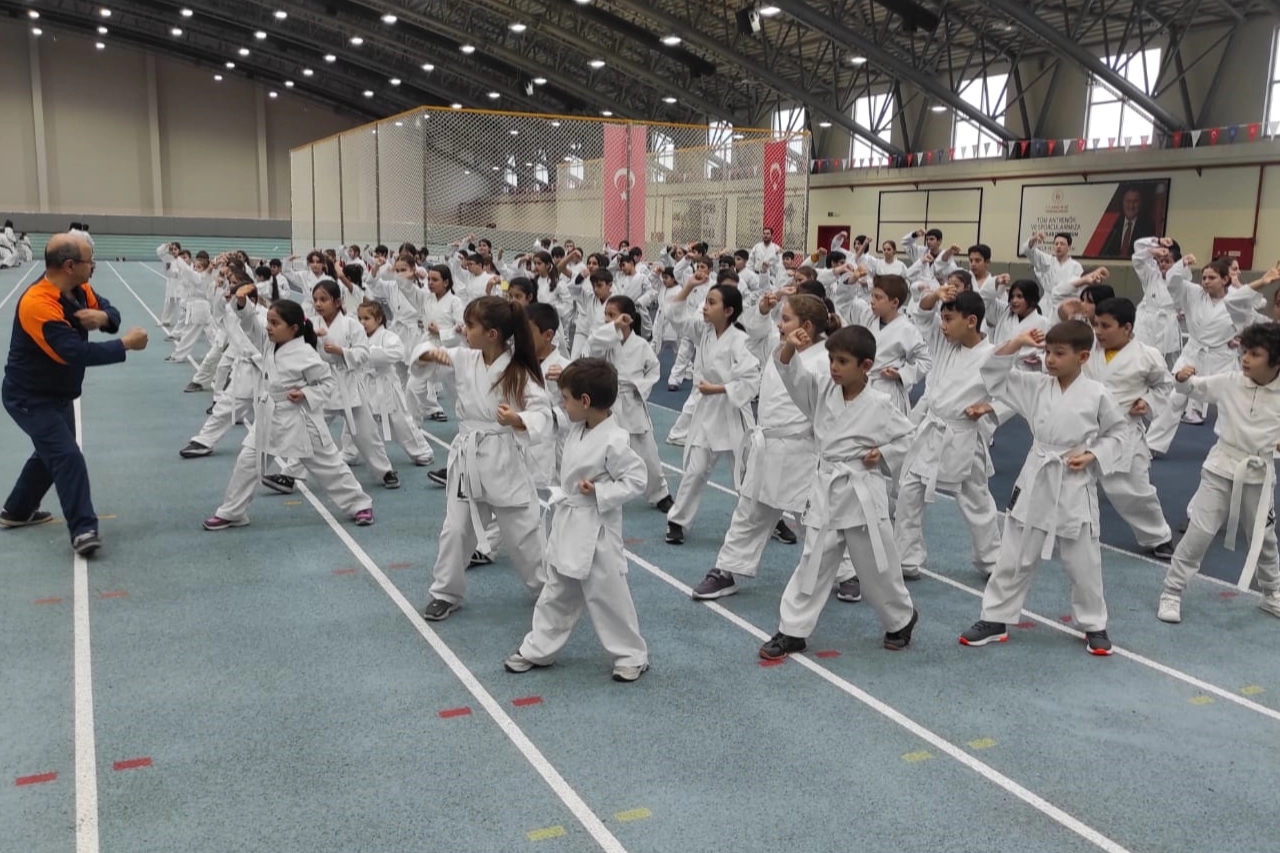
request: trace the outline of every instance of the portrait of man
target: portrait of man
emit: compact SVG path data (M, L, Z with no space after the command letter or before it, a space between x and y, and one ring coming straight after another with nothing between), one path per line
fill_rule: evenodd
M1101 256L1105 258L1127 259L1132 256L1134 242L1143 237L1158 236L1157 225L1151 211L1151 200L1148 195L1148 186L1135 183L1128 183L1119 185L1117 192L1119 196L1118 215L1103 245Z

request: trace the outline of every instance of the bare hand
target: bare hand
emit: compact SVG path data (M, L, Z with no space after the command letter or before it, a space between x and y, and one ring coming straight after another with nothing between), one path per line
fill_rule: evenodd
M1018 340L1023 346L1042 347L1045 336L1044 332L1038 329L1031 329L1019 336Z
M1187 253L1189 254L1184 254L1182 259L1185 267L1189 269L1194 269L1197 265L1197 260L1193 254Z
M633 317L629 314L623 313L618 316L614 322L619 329L625 330L629 330L633 324ZM559 371L560 367L554 365L552 369Z
M864 466L869 469L873 469L879 466L883 459L881 451L877 448L871 448L863 457Z
M1096 461L1096 456L1091 452L1085 452L1085 453L1070 457L1066 460L1068 468L1074 471L1079 471L1085 469L1091 464Z
M519 413L508 404L503 403L498 406L496 419L498 423L504 426L515 428L523 427L523 421Z
M584 495L593 495L595 492L594 482L584 479L579 482L578 487L579 492Z
M330 341L326 341L323 346L324 352L335 355L342 355L344 351L342 347Z
M288 400L296 404L301 403L305 398L305 394L303 390L298 388L293 388L288 391L286 395Z
M887 380L896 381L900 381L900 372L895 368L890 367L888 368L883 368L880 372L880 378Z
M429 349L420 356L418 360L423 363L433 363L446 366L451 366L451 360L447 352L443 349Z
M250 294L255 291L255 285L251 284L246 284L238 288L235 292L234 296L239 300L246 300Z
M701 380L698 384L697 389L703 396L721 394L725 391L724 386L710 383L705 380Z
M758 304L758 308L761 315L768 315L778 303L780 298L779 294L775 292L769 292L762 296Z
M99 310L86 308L78 311L74 315L82 327L88 330L95 330L103 328L110 323L110 319L106 312Z
M1145 400L1139 398L1130 406L1129 415L1132 417L1145 417L1150 413L1150 409Z
M989 414L993 414L994 410L990 403L983 402L967 407L964 412L965 416L971 420L978 420L982 417Z
M1181 383L1185 383L1190 377L1196 375L1196 369L1194 366L1188 365L1179 370L1175 376L1176 380Z
M431 335L439 337L439 329L438 324L433 322L428 325L427 330Z
M146 331L140 328L132 328L120 338L126 350L132 350L139 351L146 348L148 341L148 335Z
M1011 282L1011 276L1008 274L1001 274L996 276L995 280L996 286L1008 286Z

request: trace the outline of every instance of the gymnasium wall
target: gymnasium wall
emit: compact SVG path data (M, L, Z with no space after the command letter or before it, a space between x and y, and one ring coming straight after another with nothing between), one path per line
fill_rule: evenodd
M0 173L0 210L7 214L38 213L252 219L288 219L290 215L290 148L356 125L359 121L296 98L284 89L272 100L258 84L229 74L216 83L211 72L109 43L99 52L91 40L50 30L35 39L24 24L0 21L0 150L5 158Z

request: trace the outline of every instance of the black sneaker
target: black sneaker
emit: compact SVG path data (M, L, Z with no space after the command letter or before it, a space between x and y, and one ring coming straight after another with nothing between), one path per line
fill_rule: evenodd
M862 601L862 596L860 584L860 580L855 577L848 580L838 583L835 588L835 593L837 600L848 603L856 603Z
M186 459L203 457L211 455L213 451L212 447L207 447L195 441L191 441L183 448L179 452L180 457Z
M784 520L779 520L770 538L788 545L792 545L796 544L798 540L796 535L787 525Z
M280 494L289 495L293 493L295 488L295 478L276 474L278 475L264 475L261 479L261 483L268 488Z
M427 605L422 614L424 619L431 621L442 621L446 619L462 605L450 602L440 599L432 599L432 601Z
M668 521L665 537L666 544L681 545L684 543L684 531L682 526Z
M976 647L995 642L1003 643L1008 641L1006 624L983 621L978 621L960 636L959 642L963 645Z
M51 512L36 510L25 518L18 517L6 511L0 511L0 526L7 528L17 528L42 524L51 521L53 517Z
M1089 654L1097 656L1109 656L1113 654L1112 644L1105 629L1098 631L1086 632L1086 649Z
M469 559L468 568L489 565L493 563L492 557L476 549Z
M674 501L671 495L668 495L653 505L655 510L665 514L670 510L674 503Z
M433 483L441 487L446 487L448 480L448 467L427 473L428 479Z
M183 389L184 393L196 393L203 392L207 390L203 385L195 382L190 382Z
M767 660L779 660L792 653L797 653L805 651L807 644L805 639L790 636L780 632L775 634L772 638L761 646L758 653L760 658Z
M738 590L733 574L716 568L709 571L703 580L692 590L692 599L697 600L713 600L735 594Z
M206 415L211 415L213 414L214 406L212 403L205 411Z
M1173 554L1174 556L1175 548L1171 540L1160 544L1151 549L1148 553L1154 558L1166 562L1171 561Z
M385 488L389 490L399 489L401 484L397 472L393 470L385 474L382 481Z
M897 631L885 633L883 643L884 647L889 650L897 651L905 649L910 645L913 631L918 621L919 616L918 611L913 610L913 614L906 626Z
M77 535L73 538L72 543L73 548L78 555L86 558L94 554L101 546L101 541L96 531L88 531Z

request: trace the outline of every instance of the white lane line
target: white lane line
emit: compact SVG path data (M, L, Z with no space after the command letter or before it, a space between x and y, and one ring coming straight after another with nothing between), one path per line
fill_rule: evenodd
M302 494L374 580L524 757L591 836L598 846L607 853L627 853L626 849L601 820L452 650L426 622L394 584L311 491L300 480L298 486Z
M1126 658L1155 671L1236 704L1246 709L1280 722L1280 711L1260 704L1182 671L1117 645L1112 648L1116 655ZM1021 613L1030 619L1067 635L1083 640L1084 633L1059 622L1025 609ZM983 590L968 586L953 579L922 568L921 574L979 598L983 596ZM738 492L709 481L710 487L737 498ZM683 476L683 469L663 462L663 467ZM953 496L939 492L939 496L954 500Z
M149 265L149 262L140 262L137 262L142 268L156 275L167 282L167 276L163 273L156 270Z
M151 316L157 327L164 329L160 322L158 317L120 274L111 262L106 264L120 281L123 286L130 292L147 313ZM185 360L194 368L199 369L199 364L190 354Z
M968 753L963 749L930 730L848 681L803 655L790 655L792 659L814 674L854 699L932 746L1039 811L1046 816L1108 853L1130 853L1126 848ZM705 601L700 603L746 633L763 642L770 638L770 634L714 601ZM684 596L691 596L692 589L657 566L628 550L625 554L630 562L677 590ZM448 444L435 436L424 432L428 439L445 448Z
M21 276L13 288L0 303L0 309L2 309L22 287L26 281L31 272L39 271L39 267L33 263L31 268Z
M73 557L73 627L74 734L76 811L76 853L98 853L99 842L96 746L92 676L88 578L88 565L85 558L77 554ZM73 404L77 443L83 448L83 433L81 401L77 398Z

